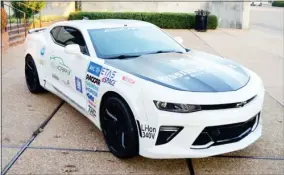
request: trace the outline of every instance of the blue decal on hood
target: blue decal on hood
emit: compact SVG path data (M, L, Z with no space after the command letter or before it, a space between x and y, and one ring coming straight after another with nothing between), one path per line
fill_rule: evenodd
M176 90L196 92L222 92L238 90L247 84L250 78L247 72L240 66L232 61L208 54L204 54L201 52L192 51L187 54L179 54L173 53L144 55L136 58L121 60L117 59L111 60L106 60L105 63L111 66L134 75L138 77L166 87L171 88Z

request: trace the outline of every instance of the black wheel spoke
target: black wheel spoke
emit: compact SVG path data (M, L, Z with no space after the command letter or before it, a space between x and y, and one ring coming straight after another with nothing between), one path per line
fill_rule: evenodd
M125 136L124 132L121 132L121 144L124 149L126 148L125 145Z
M117 117L114 116L116 115L114 115L107 110L109 109L106 109L106 113L108 117L109 118L110 118L116 122L117 122Z

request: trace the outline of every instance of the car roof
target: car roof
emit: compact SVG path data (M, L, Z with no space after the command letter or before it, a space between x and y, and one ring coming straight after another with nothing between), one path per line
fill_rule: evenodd
M121 19L101 19L99 20L79 20L63 21L55 23L52 27L57 26L70 26L83 30L94 29L111 28L124 27L126 24L127 26L128 27L136 27L149 26L153 26L153 24L146 22L137 20Z

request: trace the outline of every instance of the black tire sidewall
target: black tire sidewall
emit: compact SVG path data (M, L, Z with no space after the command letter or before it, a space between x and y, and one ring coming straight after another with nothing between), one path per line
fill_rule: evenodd
M137 126L132 112L127 104L122 98L118 97L108 97L104 103L103 104L101 114L101 126L106 143L111 152L117 157L122 158L131 158L137 156L139 151L139 138L137 128ZM122 110L124 111L125 115L122 117L120 118L123 118L123 124L124 122L127 126L129 131L128 130L128 135L132 141L133 144L124 151L122 152L116 152L111 149L109 144L108 141L108 137L105 132L104 127L108 127L109 126L105 126L104 121L103 123L102 116L103 118L105 114L106 104L113 102L118 103Z
M26 80L27 86L30 92L33 93L38 93L46 91L41 87L39 80L39 78L36 65L32 57L31 56L27 56L26 60L25 61L25 67L26 69L26 65L29 60L31 62L33 67L35 71L36 77L34 84L32 86L32 88L27 81L27 78ZM25 71L25 76L27 76L26 72Z

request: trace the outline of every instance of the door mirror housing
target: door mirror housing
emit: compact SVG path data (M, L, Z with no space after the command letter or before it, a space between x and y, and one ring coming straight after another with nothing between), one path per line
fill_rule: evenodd
M81 54L81 50L79 45L77 44L71 44L69 45L68 45L65 47L65 51L66 53L80 55Z
M183 39L180 37L174 37L174 38L178 43L182 44L183 43Z

